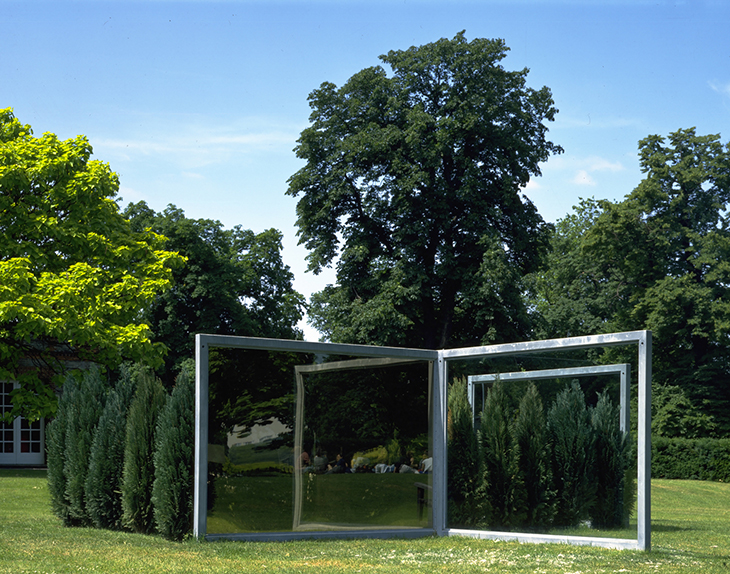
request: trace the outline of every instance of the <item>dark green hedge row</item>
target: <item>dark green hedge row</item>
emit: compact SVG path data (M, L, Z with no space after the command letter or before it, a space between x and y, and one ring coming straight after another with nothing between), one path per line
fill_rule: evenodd
M596 528L619 528L627 526L635 495L634 470L629 439L619 428L619 405L613 405L606 392L601 394L595 407L588 407L581 386L575 381L558 394L549 409L545 410L537 388L531 384L516 406L508 399L501 381L497 380L488 392L480 424L475 427L467 395L466 379L454 381L449 391L448 455L449 511L449 526L528 531L556 527L575 527L583 523Z
M141 366L124 367L118 380L112 383L97 369L88 370L77 379L71 374L65 382L56 417L47 427L48 477L53 512L68 526L83 526L148 533L158 532L167 538L179 540L191 532L192 525L194 415L194 378L192 365L186 365L178 377L171 395L167 394L159 380Z
M707 438L695 439L656 437L652 437L652 477L657 478L706 480L724 482L730 482L730 439L715 439Z

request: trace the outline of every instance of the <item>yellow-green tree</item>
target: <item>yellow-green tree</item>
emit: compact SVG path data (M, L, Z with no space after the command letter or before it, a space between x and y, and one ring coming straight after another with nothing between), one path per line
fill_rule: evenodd
M20 414L32 419L53 414L57 404L55 393L66 367L58 358L60 353L106 365L114 365L124 358L155 363L160 361L165 347L152 344L150 328L141 320L141 311L171 284L171 268L184 260L177 254L163 249L164 238L151 232L135 233L120 213L115 199L119 185L118 177L106 163L91 159L93 149L85 136L79 136L63 141L50 132L35 138L29 125L20 123L9 108L0 110L0 379L19 380L22 386L13 393L13 409L7 416L11 419Z

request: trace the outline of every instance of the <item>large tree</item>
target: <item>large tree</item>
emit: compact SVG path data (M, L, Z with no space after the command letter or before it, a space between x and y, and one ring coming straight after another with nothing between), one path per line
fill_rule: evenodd
M301 338L301 333L296 326L303 314L304 298L292 287L293 275L281 257L281 233L273 228L257 234L240 226L225 230L220 221L187 218L181 209L170 204L162 213L156 213L144 201L128 205L123 214L130 220L133 229L139 232L156 232L168 238L168 247L187 257L187 264L173 271L175 281L171 289L160 295L147 309L146 317L154 333L154 340L168 347L164 370L159 372L166 385L171 386L183 361L194 357L194 334L199 333L285 338Z
M35 138L30 127L19 122L10 109L0 110L0 379L18 380L22 386L13 392L13 410L7 415L9 420L21 414L31 419L51 415L56 409L55 387L60 383L69 362L58 358L82 359L113 366L124 358L155 363L161 360L163 348L152 343L149 326L141 319L140 311L171 284L171 267L183 261L178 254L163 249L163 238L151 232L135 233L120 214L115 200L120 182L106 163L91 159L92 147L83 135L62 142L51 132Z
M657 417L655 430L687 436L706 434L716 428L701 412L714 416L719 432L730 432L730 343L730 220L726 209L730 196L730 145L723 146L718 135L698 136L692 128L671 133L667 138L652 135L639 142L640 165L645 177L623 202L583 202L573 215L558 223L550 269L538 279L537 307L542 313L547 336L577 335L618 330L651 329L654 335L653 358L657 397L665 400L656 404L656 414L666 418L685 417L687 425L666 425Z
M336 263L338 283L313 296L310 314L313 324L332 341L437 347L525 338L529 332L528 314L521 297L521 277L539 266L547 246L548 226L520 190L550 156L563 150L546 139L547 124L557 113L549 88L536 90L525 86L528 70L506 71L500 63L508 50L501 40L478 39L468 42L462 32L453 39L383 54L380 59L392 72L391 76L380 65L357 72L341 88L326 82L310 94L311 125L301 133L295 153L307 164L291 177L287 194L300 197L297 207L300 240L309 250L309 270L316 272Z

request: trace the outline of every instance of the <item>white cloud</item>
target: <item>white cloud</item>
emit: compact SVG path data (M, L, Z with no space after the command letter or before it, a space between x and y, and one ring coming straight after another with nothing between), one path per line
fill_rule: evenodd
M710 81L708 83L711 89L720 94L724 96L730 97L730 83L723 84L716 81Z
M153 161L185 169L187 176L195 169L229 162L234 158L238 161L262 152L291 154L303 125L283 125L279 122L256 118L250 118L223 124L217 124L209 118L167 118L159 121L143 124L142 129L120 137L93 139L95 155L111 162Z
M596 183L586 170L579 170L575 175L571 181L575 184L580 185L595 186Z

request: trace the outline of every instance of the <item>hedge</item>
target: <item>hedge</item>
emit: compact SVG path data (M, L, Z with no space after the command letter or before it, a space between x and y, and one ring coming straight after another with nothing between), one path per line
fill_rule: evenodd
M656 478L705 480L723 482L730 482L730 439L716 439L708 438L692 439L680 438L652 437L652 477Z

